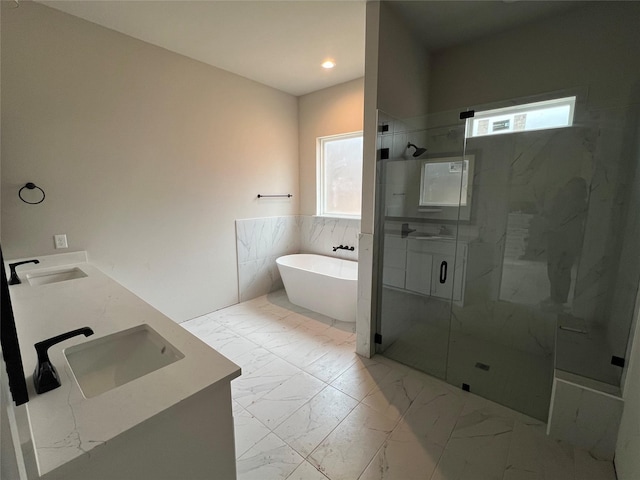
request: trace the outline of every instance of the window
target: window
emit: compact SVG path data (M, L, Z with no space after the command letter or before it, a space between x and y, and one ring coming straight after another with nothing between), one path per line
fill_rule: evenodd
M361 213L362 171L363 142L362 132L318 138L317 149L317 169L318 191L317 214L323 216L360 217Z
M464 161L460 158L450 159L436 159L424 161L422 167L420 199L419 206L423 207L450 207L467 206L468 188L469 159L467 157Z
M475 155L469 154L462 157L451 157L431 158L422 161L422 166L420 182L420 193L418 209L422 217L440 220L471 220L471 212L473 183L468 180L473 178L475 162Z
M572 126L576 97L569 97L514 106L475 113L474 117L470 118L466 134L467 138L482 136L565 127Z

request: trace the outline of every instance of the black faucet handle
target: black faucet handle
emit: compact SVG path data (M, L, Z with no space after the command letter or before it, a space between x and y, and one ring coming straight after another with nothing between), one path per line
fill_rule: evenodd
M30 263L39 264L39 260L35 259L31 259L33 260L29 260L12 263L9 264L10 272L10 276L9 285L21 284L21 282L16 272L16 268L21 265Z
M334 252L338 250L338 249L342 249L350 251L354 251L355 249L355 247L351 246L352 247L342 245L336 246L338 247L333 247L333 250Z
M403 223L401 227L401 238L407 238L409 234L416 231L416 229L410 229L408 223Z
M48 349L52 346L63 341L79 335L84 335L87 337L94 333L92 329L88 327L83 327L45 340L34 344L36 350L38 362L35 369L33 377L34 385L37 393L40 394L55 389L61 385L59 377L55 368L51 363L48 356Z
M86 338L94 333L92 329L88 327L83 327L78 329L67 332L36 343L34 346L36 350L38 356L38 360L44 360L48 361L48 355L47 350L52 346L63 341L74 337L80 335L85 335Z

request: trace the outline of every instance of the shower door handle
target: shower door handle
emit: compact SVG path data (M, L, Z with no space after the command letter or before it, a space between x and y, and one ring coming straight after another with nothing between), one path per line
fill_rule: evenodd
M442 261L440 267L440 275L439 280L442 285L446 282L447 272L447 263L446 261Z

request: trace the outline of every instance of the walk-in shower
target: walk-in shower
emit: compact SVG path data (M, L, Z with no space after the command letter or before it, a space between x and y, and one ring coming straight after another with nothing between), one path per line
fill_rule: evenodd
M588 104L588 90L580 89L409 119L396 119L378 111L379 128L376 200L377 352L534 417L547 420L555 368L619 388L640 275L637 247L640 243L640 218L636 215L640 192L636 169L640 158L637 105L596 108ZM423 145L427 153L415 159L406 145Z

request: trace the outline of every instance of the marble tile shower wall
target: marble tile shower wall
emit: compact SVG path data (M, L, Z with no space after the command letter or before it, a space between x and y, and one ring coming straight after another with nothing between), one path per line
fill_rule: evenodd
M312 253L358 261L358 243L360 228L360 220L350 219L343 219L307 216L302 216L300 227L300 253ZM354 251L350 251L341 249L334 252L333 248L340 245L351 247L355 247Z
M358 238L360 227L360 220L330 218L307 216L282 216L261 218L236 220L236 231L239 301L246 301L282 288L284 288L275 262L279 256L296 253L314 253L357 261L358 257ZM356 247L354 251L341 250L333 251L333 247L341 245Z

